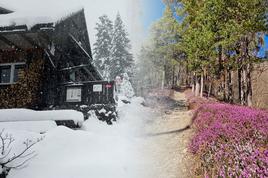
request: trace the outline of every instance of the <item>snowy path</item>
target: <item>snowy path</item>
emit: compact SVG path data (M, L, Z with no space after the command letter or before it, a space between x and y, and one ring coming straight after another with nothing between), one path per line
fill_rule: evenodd
M170 113L166 114L162 113L160 118L158 111L141 106L142 98L134 98L131 104L121 105L119 109L120 120L111 127L106 124L93 118L85 122L83 126L83 130L72 130L65 127L58 127L47 132L43 141L37 144L33 148L37 154L24 168L11 171L7 178L180 178L189 177L189 158L186 147L187 143L192 131L187 127L191 121L191 115L189 111L180 111L175 109ZM25 132L21 133L17 130L12 133L17 140L15 147L19 149L23 140L40 137L38 133ZM174 100L184 100L184 95L180 93L175 93Z
M149 133L149 135L146 139L145 145L146 155L151 155L152 160L152 169L149 173L148 178L185 178L190 177L191 163L191 157L187 151L187 145L192 132L189 126L191 123L191 111L181 111L176 109L171 112L172 113L164 114L146 126L147 133ZM178 101L185 100L185 96L181 93L175 92L173 100L174 99Z

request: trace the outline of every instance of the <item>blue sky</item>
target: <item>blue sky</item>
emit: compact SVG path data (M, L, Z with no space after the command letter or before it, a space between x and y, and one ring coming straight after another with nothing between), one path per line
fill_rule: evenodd
M259 54L262 58L265 54L265 50L268 51L268 35L266 35L265 38L265 42L264 46L261 50Z
M163 0L144 0L143 3L144 10L143 23L144 27L147 32L147 34L149 30L151 25L154 21L158 19L162 16L165 6L162 1ZM259 53L259 56L263 57L265 54L265 50L268 50L268 37L266 34L265 39L265 44L264 46Z
M162 0L143 0L144 13L143 20L144 28L148 31L150 27L150 26L153 22L161 17L164 11L165 6L162 2Z

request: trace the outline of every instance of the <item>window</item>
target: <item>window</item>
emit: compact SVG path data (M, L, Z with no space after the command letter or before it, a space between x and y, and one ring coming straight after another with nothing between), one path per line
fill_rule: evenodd
M11 77L11 66L0 66L0 69L1 79L0 83L10 83Z
M81 87L69 87L71 88L67 88L66 95L66 101L69 102L81 102L81 97L82 91Z
M70 81L74 82L75 80L76 82L76 76L75 72L73 72L69 75Z
M12 84L17 82L20 78L25 66L25 63L13 63L9 64L0 64L0 84Z

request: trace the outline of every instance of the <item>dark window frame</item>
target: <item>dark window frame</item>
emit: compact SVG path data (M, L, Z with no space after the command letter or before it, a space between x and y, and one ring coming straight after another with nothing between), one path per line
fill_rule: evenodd
M20 62L18 63L6 63L0 64L0 68L3 67L10 67L10 73L9 77L10 75L9 79L10 78L9 82L5 82L5 83L0 80L0 85L9 85L17 83L17 81L15 81L15 72L16 66L24 66L27 64L24 62ZM1 72L0 74L1 76Z

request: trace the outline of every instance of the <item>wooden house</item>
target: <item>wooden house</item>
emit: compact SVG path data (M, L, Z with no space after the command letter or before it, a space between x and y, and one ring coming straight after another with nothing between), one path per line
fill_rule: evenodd
M103 81L102 77L92 63L92 55L87 28L83 9L62 18L56 22L42 23L37 23L30 27L26 25L12 25L0 27L0 108L28 108L35 109L60 108L72 108L83 105L106 104L114 104L114 82L107 81ZM14 13L7 9L0 7L0 16L5 14Z

